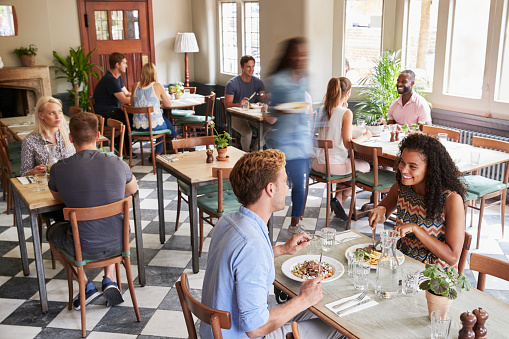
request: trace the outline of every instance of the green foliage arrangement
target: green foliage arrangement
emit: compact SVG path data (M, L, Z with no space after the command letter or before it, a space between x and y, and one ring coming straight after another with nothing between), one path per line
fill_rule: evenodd
M218 133L216 129L215 128L215 124L213 123L212 122L211 126L215 132L213 138L214 136L215 148L218 149L223 149L227 147L229 143L229 142L232 138L229 133L225 131L222 133Z
M14 52L20 59L22 55L37 55L38 49L35 44L30 44L29 47L21 47L14 50Z
M444 296L452 300L457 299L458 293L461 289L470 290L470 284L468 279L463 275L459 276L458 271L453 267L446 271L438 264L426 264L423 274L426 277L431 278L419 284L419 288L422 290L428 291L433 294L439 296Z
M170 93L174 93L177 94L182 95L184 90L184 83L182 82L177 82L176 81L175 86L170 86Z
M73 86L73 90L68 90L71 96L70 101L74 103L76 107L81 107L85 109L89 109L89 88L88 84L90 75L99 80L99 73L92 70L96 66L102 73L104 71L101 66L95 64L90 62L90 58L95 49L87 54L86 54L81 46L76 49L70 48L69 55L66 59L55 51L53 51L53 55L60 66L51 66L51 68L55 69L55 74L61 73L62 75L57 77L57 79L65 79ZM81 86L82 91L79 90Z
M413 124L409 126L408 124L401 126L401 128L405 134L409 135L410 134L420 133L420 127L426 123L419 121L418 124Z

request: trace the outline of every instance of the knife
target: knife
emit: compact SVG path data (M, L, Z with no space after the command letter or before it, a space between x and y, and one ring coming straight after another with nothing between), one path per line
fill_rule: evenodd
M321 263L323 252L323 248L322 248L319 261L319 271L318 276L321 276L321 270L322 268Z
M353 305L345 309L338 312L337 311L338 316L339 316L357 307L370 301L372 300L369 298L368 298Z
M254 96L256 93L255 91L249 98L250 101Z

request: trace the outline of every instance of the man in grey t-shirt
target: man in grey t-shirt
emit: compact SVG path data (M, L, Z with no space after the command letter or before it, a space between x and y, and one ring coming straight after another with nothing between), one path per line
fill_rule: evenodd
M253 76L255 64L255 60L252 56L246 55L241 58L240 62L242 73L234 78L230 79L226 85L225 92L225 107L242 107L243 101L254 102L256 97L252 95L258 93L259 97L263 99L266 93L264 83L258 78ZM252 132L250 123L246 120L235 117L232 117L231 121L233 129L241 134L241 146L244 151L249 152L252 138Z

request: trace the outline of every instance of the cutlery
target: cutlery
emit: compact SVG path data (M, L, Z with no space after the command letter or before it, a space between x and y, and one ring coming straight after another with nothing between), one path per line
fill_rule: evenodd
M349 307L344 310L337 312L338 315L341 315L357 307L370 301L372 300L368 298L368 299L361 301L357 303L356 304Z
M27 179L30 184L33 183L30 177L31 176L26 176Z
M353 301L362 301L366 295L368 293L364 292L357 297L353 299L348 300L340 303L333 306L332 305L332 309L336 309L348 302Z
M256 93L255 91L249 98L250 101L254 96Z
M375 249L375 242L376 232L376 228L373 228L372 232L373 236L373 249Z
M323 252L323 248L322 248L319 261L319 271L318 276L321 276L321 270L322 268L321 263Z

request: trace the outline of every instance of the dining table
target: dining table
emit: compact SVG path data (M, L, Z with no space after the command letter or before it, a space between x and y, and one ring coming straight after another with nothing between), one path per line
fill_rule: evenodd
M167 106L161 105L161 109L162 109L165 115L170 121L174 125L176 120L183 117L182 115L172 115L172 109L178 109L191 107L198 106L205 104L205 96L198 94L190 94L186 95L181 95L179 99L170 99L171 105Z
M37 216L42 213L56 211L65 207L64 203L54 198L49 189L37 191L37 183L28 183L24 184L17 178L10 178L13 195L14 211L21 255L23 274L26 276L30 274L26 243L22 218L22 204L29 213L32 236L32 240L34 248L35 264L37 276L39 293L42 313L48 312L48 304L44 270L41 246L40 239ZM142 234L139 193L138 191L133 194L133 211L135 235L136 251L138 265L138 282L143 287L146 283Z
M228 133L232 136L232 129L231 118L234 117L245 120L255 123L258 129L258 136L256 146L257 150L262 150L264 145L264 139L263 141L264 131L264 126L265 120L261 111L261 107L254 108L250 108L246 110L241 107L231 107L227 109L227 117Z
M353 277L347 274L347 261L344 253L352 246L372 242L372 239L358 232L350 230L351 234L359 235L355 239L340 243L335 245L333 250L329 252L323 252L324 257L330 257L340 262L344 267L344 272L342 276L335 280L328 282L324 280L322 285L323 293L323 299L308 310L348 338L430 338L431 322L428 316L428 309L424 291L418 291L415 295L409 296L399 293L391 299L385 299L375 296L376 269L370 269L367 296L376 301L376 305L340 316L325 306L340 299L352 296L361 292L354 288ZM467 311L471 312L475 309L481 307L488 312L489 318L486 324L488 338L506 338L509 332L509 305L475 288L471 287L470 291L463 290L452 303L449 311L452 321L449 338L456 338L462 326L460 315ZM275 277L274 286L293 298L299 294L301 283L289 278L282 270L283 263L293 257L308 254L305 248L294 255L286 255L275 258ZM413 268L420 271L424 270L425 264L405 255L405 259L398 270L405 267Z

